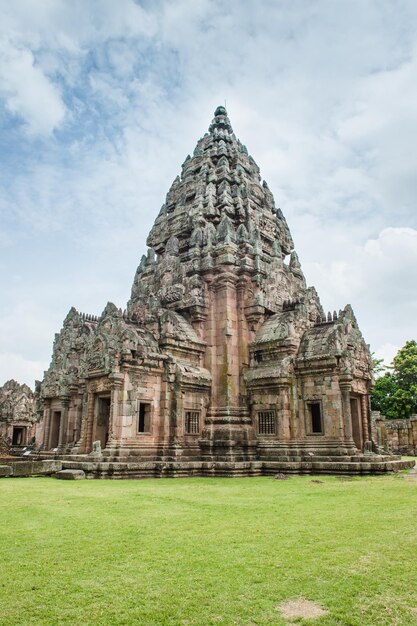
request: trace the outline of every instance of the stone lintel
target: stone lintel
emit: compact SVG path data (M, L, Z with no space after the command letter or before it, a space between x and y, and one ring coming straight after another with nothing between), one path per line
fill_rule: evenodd
M208 307L203 305L191 305L177 310L184 311L188 311L191 317L192 322L197 322L206 320L208 316Z
M245 316L249 323L255 324L264 316L265 312L265 307L261 305L253 305L249 306L246 306L244 309Z
M266 374L264 378L260 377L253 380L247 380L247 387L252 391L266 391L271 392L275 390L279 391L288 388L291 384L290 379L278 377L272 377Z
M238 277L234 274L230 272L222 272L214 275L213 284L215 290L220 291L229 287L235 287L238 281Z
M349 375L339 376L339 384L340 388L344 391L351 391L353 378Z
M109 375L109 379L111 380L112 386L114 388L123 386L124 380L125 378L123 374L119 372L114 372Z
M185 356L192 354L199 356L203 354L206 347L205 343L188 342L181 340L173 338L163 337L161 340L161 349L173 352L177 352L181 353Z

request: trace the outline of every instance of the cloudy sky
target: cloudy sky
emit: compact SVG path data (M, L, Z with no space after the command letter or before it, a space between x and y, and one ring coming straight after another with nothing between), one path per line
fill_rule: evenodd
M247 146L287 218L308 283L316 285L325 308L333 310L351 302L370 348L388 361L405 340L417 337L417 2L412 0L159 0L0 0L0 265L1 287L0 322L0 384L12 377L32 385L49 364L53 338L72 304L80 311L99 314L109 299L124 309L136 267L146 247L145 238L182 163L206 131L216 106L225 102L236 134Z

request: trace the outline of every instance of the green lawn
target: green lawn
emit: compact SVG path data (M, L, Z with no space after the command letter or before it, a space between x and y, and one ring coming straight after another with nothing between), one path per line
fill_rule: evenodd
M0 479L0 625L34 624L109 625L285 625L276 606L288 599L302 597L320 604L330 612L319 619L299 620L298 624L377 626L417 624L417 480L402 474L393 476L358 478L319 477L320 483L314 483L311 476L293 477L286 481L267 478L226 479L169 479L134 481L59 481L52 478Z

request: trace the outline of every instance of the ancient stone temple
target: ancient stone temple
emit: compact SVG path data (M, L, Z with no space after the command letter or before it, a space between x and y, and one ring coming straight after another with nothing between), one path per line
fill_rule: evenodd
M35 438L36 426L35 393L25 384L20 384L14 380L8 380L0 389L0 443L4 446L17 448L27 446Z
M149 248L136 270L130 299L124 312L109 302L100 316L82 314L72 308L55 340L51 365L42 383L44 448L60 454L69 467L81 467L94 476L127 476L204 474L238 475L296 471L360 472L393 470L401 462L396 458L377 455L370 439L369 394L372 378L371 358L350 305L339 312L325 315L315 289L307 286L287 223L246 147L235 137L225 108L219 106L205 136L199 140L192 156L187 157L168 194L147 240Z

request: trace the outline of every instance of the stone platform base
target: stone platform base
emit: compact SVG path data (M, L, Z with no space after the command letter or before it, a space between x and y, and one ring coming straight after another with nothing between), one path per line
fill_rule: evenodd
M54 474L62 469L62 462L59 460L51 460L43 459L45 460L29 461L14 461L0 467L0 477L19 477L42 476L48 476Z
M71 480L77 480L84 479L85 477L85 473L83 470L79 469L65 469L60 471L59 471L54 475L56 479Z
M87 478L110 479L138 479L156 477L189 477L193 476L208 477L222 477L272 476L277 473L306 474L351 475L380 474L399 471L413 468L415 460L404 460L399 457L372 455L374 456L348 457L336 460L311 460L283 461L213 462L209 461L187 462L173 462L155 461L136 463L102 462L93 461L86 456L83 460L78 455L77 460L62 459L62 465L63 469L83 470Z

